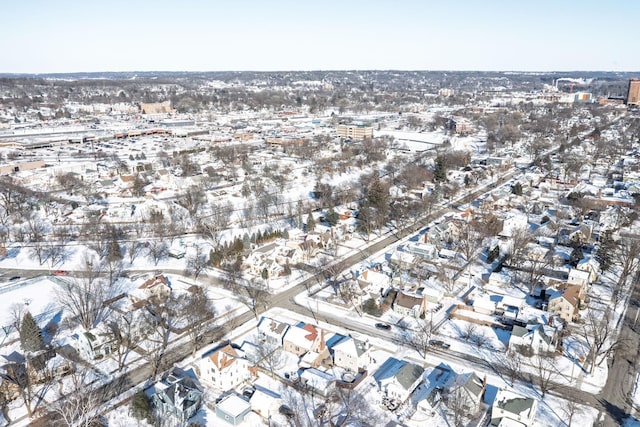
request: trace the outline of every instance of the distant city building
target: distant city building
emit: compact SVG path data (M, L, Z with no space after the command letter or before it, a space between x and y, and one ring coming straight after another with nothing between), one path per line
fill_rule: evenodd
M166 101L158 103L140 103L141 114L154 114L171 113L174 111L171 106L171 101Z
M640 105L640 79L634 78L629 81L627 100L627 105L633 105L637 106Z
M361 124L344 124L342 125L338 125L337 130L338 135L342 138L349 138L355 140L362 140L366 138L373 138L373 127L367 125Z

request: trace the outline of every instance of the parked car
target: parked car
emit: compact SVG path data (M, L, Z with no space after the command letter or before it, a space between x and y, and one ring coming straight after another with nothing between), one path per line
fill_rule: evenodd
M447 343L441 340L430 340L429 343L430 346L438 347L446 349L450 348L450 345Z
M383 323L376 323L375 326L376 328L386 330L390 330L391 328L391 326L387 324Z
M289 407L286 405L281 405L279 408L279 413L286 416L286 417L291 418L295 416L295 412Z

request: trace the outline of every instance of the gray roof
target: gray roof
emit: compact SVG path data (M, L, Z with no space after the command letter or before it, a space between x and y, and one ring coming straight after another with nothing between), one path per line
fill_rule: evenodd
M408 390L418 379L422 377L424 370L423 368L417 365L407 362L406 361L398 371L395 376L397 380L402 386L404 388Z

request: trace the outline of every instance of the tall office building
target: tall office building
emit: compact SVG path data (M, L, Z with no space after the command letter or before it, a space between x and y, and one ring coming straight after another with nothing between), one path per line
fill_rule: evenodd
M637 106L640 105L640 79L634 78L629 81L627 100L627 105L633 105Z

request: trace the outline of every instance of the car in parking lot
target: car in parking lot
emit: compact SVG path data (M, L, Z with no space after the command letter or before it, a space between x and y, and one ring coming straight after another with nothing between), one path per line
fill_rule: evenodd
M376 328L386 330L390 330L391 328L391 326L387 324L383 323L376 323L375 326Z

